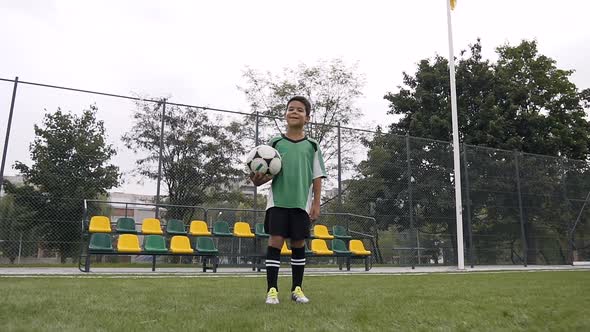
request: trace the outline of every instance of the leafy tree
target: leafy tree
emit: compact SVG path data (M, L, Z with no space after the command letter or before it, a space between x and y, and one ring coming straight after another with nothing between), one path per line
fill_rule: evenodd
M221 119L211 117L206 113L196 108L166 105L164 121L164 147L162 155L162 180L167 190L167 203L175 205L199 205L205 202L209 196L215 195L219 191L226 191L245 173L242 169L234 166L242 164L238 158L244 153L239 137L240 125L236 123L223 124ZM137 160L138 173L151 179L157 179L159 154L162 104L155 105L138 101L134 117L135 123L129 132L124 135L122 139L126 146L136 152L143 152L146 156ZM183 218L186 209L173 209L168 209L167 216L171 218Z
M363 76L358 73L356 66L347 66L340 58L329 61L322 61L313 65L301 64L294 68L286 68L279 74L269 72L265 73L249 68L244 73L246 84L239 88L245 95L253 112L257 112L261 115L282 118L285 112L287 99L295 95L302 95L308 98L312 104L311 121L316 125L308 125L308 135L318 141L322 150L328 174L335 174L337 170L338 145L337 140L338 131L336 125L349 126L353 124L357 124L362 114L359 108L355 104L362 95L362 89L365 83ZM350 169L353 164L353 156L359 145L358 143L363 134L359 132L347 132L341 135L342 157L343 168ZM266 142L270 137L269 132L283 131L281 120L272 120L261 118L260 125L262 133L259 142ZM249 117L247 127L250 132L248 136L254 138L254 117Z
M559 166L563 157L587 160L590 150L590 124L585 118L584 109L588 107L588 90L579 91L569 79L572 71L556 68L556 61L539 53L535 41L524 41L516 46L504 45L497 48L498 60L494 63L482 58L479 40L457 59L456 71L460 134L462 142L494 148L557 156L562 158L534 158L530 155L521 156L510 152L483 148L469 147L467 151L472 207L474 234L483 239L492 235L505 239L512 247L512 259L518 260L516 248L520 246L519 214L516 193L516 158L521 173L526 240L529 248L528 256L529 264L537 261L536 253L542 251L537 245L549 229L563 239L566 235L567 223L573 211L566 208L562 187L567 172ZM384 98L390 102L389 114L402 115L400 122L392 124L388 133L376 136L367 146L371 149L367 160L360 168L363 180L354 184L352 198L366 204L370 200L377 202L375 210L383 225L396 224L401 232L407 227L409 221L400 219L404 212L408 215L408 173L393 171L391 167L407 159L406 152L401 135L408 134L429 139L410 139L413 201L411 209L419 232L429 229L438 229L438 236L451 239L455 250L454 190L452 152L450 143L452 132L448 62L444 57L436 56L432 59L421 60L414 75L403 73L403 84L396 93L387 93ZM551 211L558 211L558 207L569 212L556 217ZM482 252L483 259L499 259L491 256L490 252ZM364 181L376 182L380 185L366 186Z
M558 69L554 60L538 53L536 41L524 41L518 46L505 45L497 48L499 58L496 64L482 58L480 40L470 47L470 52L463 51L456 72L460 134L463 141L468 144L547 155L562 156L574 159L586 159L590 151L590 124L585 118L584 107L588 107L589 89L580 92L569 79L573 71ZM435 56L434 61L420 60L415 76L404 73L404 86L396 93L387 93L385 97L390 103L389 114L402 115L402 119L391 126L392 133L404 134L409 132L413 136L450 141L452 133L448 63L446 58Z
M36 137L30 148L33 164L29 166L19 161L14 166L23 176L26 183L22 186L15 186L7 183L6 192L14 197L14 204L22 210L19 222L24 229L35 229L44 248L60 250L62 261L73 255L79 247L77 243L80 238L81 221L83 217L83 200L96 198L108 189L118 186L120 175L117 167L107 162L117 153L106 141L104 123L96 118L97 106L91 105L89 109L83 111L80 116L62 112L60 108L54 113L45 114L42 126L34 126Z

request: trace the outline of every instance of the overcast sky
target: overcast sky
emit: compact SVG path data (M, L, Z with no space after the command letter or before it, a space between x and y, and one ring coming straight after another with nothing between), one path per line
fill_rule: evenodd
M102 1L0 0L0 78L18 77L22 80L123 94L137 93L155 96L169 96L176 102L248 111L248 105L236 86L244 82L241 76L245 66L273 71L300 63L313 64L319 59L341 58L348 64L358 63L359 72L366 76L364 95L358 104L366 115L362 127L394 120L386 115L387 105L382 96L400 84L403 71L414 72L417 61L438 54L448 56L445 0L333 1L324 0L306 1L173 1ZM494 47L506 43L516 44L522 39L536 39L542 53L557 60L559 68L577 70L571 79L581 89L590 87L590 31L587 21L590 2L585 0L458 0L453 16L455 54L481 36L485 56L494 59ZM114 99L19 85L5 174L15 174L11 167L15 160L28 161L28 144L33 140L33 123L40 123L44 107L53 112L58 106L76 112L94 102L99 108L99 117L106 122L110 141L120 145L119 138L131 124L132 103ZM0 133L3 145L12 88L12 84L0 81ZM119 162L126 171L133 169L128 152L120 151Z

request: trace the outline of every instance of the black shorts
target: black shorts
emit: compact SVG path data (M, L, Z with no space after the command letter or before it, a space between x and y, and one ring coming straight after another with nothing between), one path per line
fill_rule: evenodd
M264 224L265 232L271 235L277 235L294 240L302 240L310 237L310 228L311 222L308 213L304 210L297 208L289 208L273 207L266 210L265 220Z

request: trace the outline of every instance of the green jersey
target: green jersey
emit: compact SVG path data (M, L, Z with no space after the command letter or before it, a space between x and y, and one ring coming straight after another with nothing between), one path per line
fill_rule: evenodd
M268 198L267 209L272 207L297 208L310 212L313 195L313 180L317 178L322 178L326 177L326 173L322 154L318 143L313 139L306 137L300 140L295 141L290 139L284 135L273 138L268 144L273 147L280 153L282 161L282 165L280 173L274 176L269 193Z

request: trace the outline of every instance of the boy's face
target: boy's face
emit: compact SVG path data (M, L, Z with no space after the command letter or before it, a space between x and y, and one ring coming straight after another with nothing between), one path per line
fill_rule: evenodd
M306 113L305 106L302 102L298 101L291 101L287 106L287 110L285 114L286 121L289 127L302 127L309 121L309 117Z

